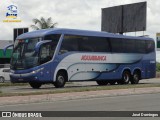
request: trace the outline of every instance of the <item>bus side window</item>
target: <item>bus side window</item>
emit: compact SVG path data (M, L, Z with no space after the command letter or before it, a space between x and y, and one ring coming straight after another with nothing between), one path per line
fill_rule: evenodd
M136 49L136 53L141 53L142 54L146 53L145 42L146 44L145 40L137 40L135 41L136 43L135 49L136 47L135 51Z
M63 40L61 46L59 53L60 54L66 53L67 52L78 51L78 38L77 40L76 36L72 36L66 35Z
M155 49L155 43L152 41L146 41L146 53L149 53L154 51Z
M79 40L80 51L85 52L94 52L93 43L92 39L90 38L92 37L84 36L80 39L82 40Z
M110 40L112 51L114 53L123 53L124 51L124 43L123 45L124 40L123 39L113 38L109 38Z
M136 53L135 48L136 45L135 42L136 44L135 40L131 39L124 39L122 40L123 42L121 44L123 43L123 52L128 53Z
M93 49L94 47L94 52L110 52L110 48L108 38L102 37L90 37L92 43Z

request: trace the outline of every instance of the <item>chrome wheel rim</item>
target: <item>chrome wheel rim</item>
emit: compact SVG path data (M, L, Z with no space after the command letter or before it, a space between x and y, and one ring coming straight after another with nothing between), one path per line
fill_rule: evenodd
M64 83L64 77L62 76L58 76L58 81L61 85L62 84Z
M124 81L127 82L129 81L129 76L130 75L126 74L124 76Z

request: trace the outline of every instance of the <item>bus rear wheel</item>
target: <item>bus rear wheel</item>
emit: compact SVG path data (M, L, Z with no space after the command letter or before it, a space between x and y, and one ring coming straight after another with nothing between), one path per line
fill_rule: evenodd
M134 72L131 82L131 84L138 84L140 79L140 74L138 72Z
M131 75L129 71L124 71L122 76L121 83L122 84L128 84L129 83L131 79Z
M39 89L40 88L42 84L37 82L29 82L30 86L34 89Z
M106 81L96 81L98 85L103 86L108 84L108 82Z
M66 76L67 77L64 73L65 72L58 72L57 76L56 77L56 81L53 83L56 88L63 88L67 80Z

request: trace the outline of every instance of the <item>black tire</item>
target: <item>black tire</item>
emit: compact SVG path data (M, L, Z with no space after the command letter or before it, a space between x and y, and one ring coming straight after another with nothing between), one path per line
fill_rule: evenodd
M66 75L64 72L58 72L57 76L56 77L56 81L53 83L56 88L63 88L67 80L67 76Z
M34 89L39 89L40 88L42 84L37 82L29 82L30 86Z
M131 84L138 84L140 79L140 74L138 72L134 72L134 73L131 80Z
M108 82L111 84L109 85L115 85L116 81L113 80L113 81Z
M120 85L122 85L122 83L123 85L122 80L117 80L117 84Z
M129 71L124 71L122 76L121 83L122 84L128 84L131 80L131 75Z
M0 77L0 83L4 83L5 80L4 77Z
M98 85L103 86L108 84L108 81L96 81Z

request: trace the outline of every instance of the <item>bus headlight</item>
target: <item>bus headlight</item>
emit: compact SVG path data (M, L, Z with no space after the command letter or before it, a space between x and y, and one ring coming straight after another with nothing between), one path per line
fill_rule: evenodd
M36 72L37 71L32 71L32 74L35 74Z
M30 73L35 74L39 72L45 68L40 68L40 69L32 71L32 72Z

